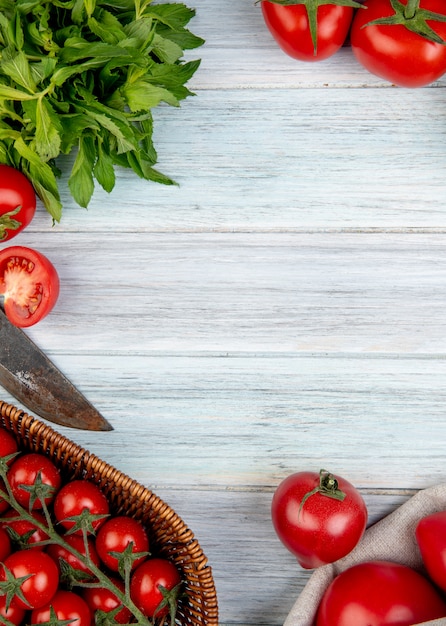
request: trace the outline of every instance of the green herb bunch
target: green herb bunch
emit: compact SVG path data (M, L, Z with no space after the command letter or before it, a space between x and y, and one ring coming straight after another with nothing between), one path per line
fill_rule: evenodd
M162 103L177 107L184 98L194 94L185 85L199 67L200 60L184 61L184 50L200 47L204 42L186 28L195 11L180 3L154 5L151 0L0 0L0 162L17 168L28 177L53 220L61 221L62 205L57 180L61 173L57 164L58 155L74 152L75 156L68 182L71 195L80 206L88 207L96 181L109 193L115 185L115 166L130 168L141 178L164 184L173 184L172 180L155 169L157 154L153 142L153 109Z

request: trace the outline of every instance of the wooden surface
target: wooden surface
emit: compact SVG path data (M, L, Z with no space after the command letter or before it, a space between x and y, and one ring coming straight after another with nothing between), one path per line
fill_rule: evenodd
M426 89L410 90L395 88L365 72L346 48L325 63L307 64L288 59L274 44L263 23L260 7L251 0L196 0L192 31L206 39L206 45L188 58L202 57L202 66L190 85L195 92L178 110L162 106L155 114L159 168L177 180L179 187L159 187L120 170L115 191L109 196L98 190L87 212L75 206L64 190L65 209L61 224L54 226L41 207L34 223L14 242L38 248L52 259L61 274L61 296L54 313L28 333L115 426L111 434L57 429L147 486L167 501L193 529L213 568L218 593L221 625L280 626L309 576L278 542L271 527L269 506L275 486L292 471L326 468L343 475L362 489L373 522L395 508L417 490L445 480L446 402L446 79ZM62 163L64 188L69 164ZM3 400L15 401L4 391Z

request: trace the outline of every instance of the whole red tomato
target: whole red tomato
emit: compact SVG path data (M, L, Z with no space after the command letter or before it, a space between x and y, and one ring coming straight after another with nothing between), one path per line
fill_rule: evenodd
M337 576L327 589L318 608L316 626L396 626L409 626L446 616L446 605L433 585L416 571L403 565L384 561L372 561L356 565L346 570Z
M115 622L119 624L126 624L131 623L132 615L129 609L124 607L118 611L116 610L122 605L122 604L115 594L108 589L99 587L90 587L83 589L82 594L84 599L93 613L99 610L105 612L103 613L115 612L114 617ZM125 589L124 583L120 579L110 578L110 580L123 594Z
M86 511L93 516L99 516L91 522L91 531L97 531L104 521L109 512L109 505L106 497L96 484L82 480L75 480L64 485L57 494L54 503L54 514L58 522L66 529L71 531L76 523L72 518L80 515ZM74 532L78 534L82 534L82 529L78 528Z
M426 516L419 521L416 527L415 534L423 561L429 576L440 588L446 591L446 511L441 511Z
M29 453L18 457L8 470L7 477L13 494L19 504L28 509L39 509L43 507L42 498L47 505L54 499L56 491L60 488L61 482L60 472L51 460L43 454L35 453ZM34 499L27 488L34 486L37 489L43 489L40 493L40 498Z
M57 568L54 562L46 553L33 550L19 550L9 555L0 566L0 584L8 579L10 575L18 581L23 578L23 582L19 585L20 591L23 595L23 599L16 594L11 598L11 605L23 609L32 609L41 607L50 602L57 590L59 582L59 577Z
M11 323L19 327L28 327L34 325L50 313L57 301L59 294L60 283L56 269L49 259L41 253L33 249L21 246L11 246L0 251L0 293L4 298L4 312Z
M353 485L343 478L322 470L318 473L306 471L292 474L279 484L273 496L271 509L273 525L280 540L296 557L301 566L308 569L317 567L337 560L348 554L358 543L364 532L367 520L367 510L363 498Z
M132 545L131 553L138 553L142 555L132 562L132 569L138 566L145 558L149 549L149 543L147 534L142 524L138 521L132 518L125 516L117 516L109 519L102 525L97 534L96 541L96 549L99 556L103 563L111 570L117 572L119 568L119 561L116 554L122 554L131 543Z
M440 20L446 18L446 3L442 0L421 0L418 8L414 15L409 0L402 0L396 4L389 0L366 0L364 5L367 9L357 12L353 20L350 37L353 52L359 62L370 72L390 82L403 87L421 87L427 85L440 78L446 71L446 45L440 41L446 39L446 23ZM439 16L439 21L426 17L423 12L430 12ZM415 31L420 28L426 29L426 37ZM426 38L429 34L433 39Z
M60 590L52 598L51 602L40 608L31 612L31 624L45 624L54 623L50 621L51 615L51 608L54 611L58 622L68 623L74 626L91 626L92 615L88 606L84 599L75 593L70 591Z
M36 196L32 185L25 175L18 170L7 165L0 164L0 241L6 241L14 237L26 227L30 223L34 216L36 209Z
M320 2L314 7L314 3L293 4L279 3L273 0L263 0L261 4L264 20L269 30L282 50L291 57L304 61L316 61L323 60L331 56L341 48L345 41L353 18L353 6L360 6L356 3L345 2L345 6ZM315 12L312 15L312 4Z
M93 574L90 569L75 553L76 552L85 557L86 555L86 547L84 542L84 538L80 535L73 534L64 536L67 547L56 544L49 545L47 549L47 554L53 559L57 566L60 575L61 572L60 559L71 566L77 573L77 580L88 580ZM88 552L91 562L99 568L100 562L93 540L87 537ZM85 573L85 577L81 576Z
M6 462L10 467L15 457L11 455L16 455L19 449L17 443L12 434L8 431L0 427L0 457L12 457ZM3 513L9 509L9 505L7 501L0 497L0 514ZM2 479L0 479L0 490L5 491L6 493L6 488Z
M135 571L132 576L130 586L130 595L133 602L146 617L155 617L159 618L168 614L173 614L176 608L176 604L181 582L180 574L174 564L165 559L159 558L152 558L142 563Z
M2 516L0 529L8 528L14 538L14 542L24 548L39 550L44 550L45 546L39 544L49 538L43 529L30 521L23 518L19 518L16 511L11 509ZM38 511L32 511L32 518L42 525L46 524L45 516Z

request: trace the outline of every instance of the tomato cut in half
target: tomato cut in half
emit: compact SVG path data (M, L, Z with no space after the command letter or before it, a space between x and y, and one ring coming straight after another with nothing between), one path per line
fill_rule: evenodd
M36 195L33 186L26 176L16 169L10 166L4 164L0 164L0 241L6 241L12 238L29 225L35 214L36 208Z
M39 252L30 248L19 246L13 246L0 250L0 295L3 295L4 301L3 305L6 316L13 325L20 327L28 327L34 325L42 319L52 310L58 299L60 283L58 274L54 266L46 256Z

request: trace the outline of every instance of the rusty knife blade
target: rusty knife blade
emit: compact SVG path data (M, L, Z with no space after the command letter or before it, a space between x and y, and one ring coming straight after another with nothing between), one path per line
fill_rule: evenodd
M103 431L113 430L108 422L83 395L48 358L27 335L24 331L10 323L0 306L0 384L12 395L27 407L31 412L52 422L68 427L88 430Z

